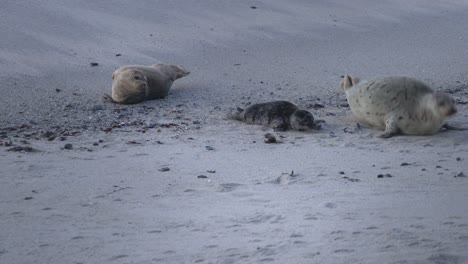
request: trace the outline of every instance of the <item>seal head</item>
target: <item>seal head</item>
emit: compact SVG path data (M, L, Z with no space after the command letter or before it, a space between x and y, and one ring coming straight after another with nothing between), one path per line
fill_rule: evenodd
M453 98L446 94L441 92L436 92L434 95L434 99L437 106L432 107L437 110L439 114L440 115L444 117L449 117L457 113L457 109L454 102Z
M303 110L297 110L291 115L290 120L290 124L292 129L300 131L313 130L315 130L320 129L321 125L316 123L315 122L313 115L309 111Z
M124 66L114 71L113 76L111 101L116 103L129 104L141 102L147 100L161 99L167 97L174 81L191 73L181 66L178 65L155 64L151 66L137 65L130 65Z
M112 76L113 83L112 90L112 98L115 102L119 103L128 104L132 104L140 102L144 100L148 96L149 90L148 92L147 78L144 73L140 70L133 68L127 68L129 69L124 69L117 74L115 72Z

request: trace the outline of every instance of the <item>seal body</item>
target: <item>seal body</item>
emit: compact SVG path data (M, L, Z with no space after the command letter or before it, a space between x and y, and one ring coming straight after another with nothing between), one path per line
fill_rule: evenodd
M119 68L112 74L112 93L111 98L113 102L124 104L129 104L138 103L146 100L150 100L164 98L168 95L170 89L174 81L189 74L182 66L175 65L155 64L150 66L138 65L130 65Z
M346 75L341 83L341 87L345 92L349 106L359 122L384 131L379 137L390 137L399 133L413 135L427 135L434 134L444 126L447 118L457 112L454 101L449 95L439 92L434 92L429 86L422 82L413 78L396 76L376 78L368 81L360 82L348 75Z
M309 130L315 130L320 128L320 125L315 122L312 114L308 111L299 109L295 104L285 101L272 101L274 102L261 103L252 105L244 109L239 108L233 113L231 113L230 118L242 121L247 123L267 126L271 127L278 131L284 131L290 129L302 131Z

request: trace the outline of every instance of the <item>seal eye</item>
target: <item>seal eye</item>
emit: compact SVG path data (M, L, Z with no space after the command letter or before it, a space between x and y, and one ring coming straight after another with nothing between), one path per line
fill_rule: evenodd
M133 78L135 79L133 80L140 80L141 79L140 76L135 75Z
M439 105L440 107L444 107L445 106L445 102L440 102Z

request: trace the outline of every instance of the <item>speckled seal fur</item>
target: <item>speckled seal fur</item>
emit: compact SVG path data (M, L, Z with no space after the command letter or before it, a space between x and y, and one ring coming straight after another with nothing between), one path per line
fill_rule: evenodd
M346 74L341 82L341 87L345 92L349 106L359 122L384 131L379 137L387 138L397 134L420 135L428 135L436 133L443 127L450 129L457 129L446 124L446 119L457 112L454 101L449 95L441 92L435 92L426 84L413 78L396 76L376 78L368 81L360 81Z
M254 124L268 126L273 128L277 131L284 131L289 129L301 131L320 129L320 125L315 122L312 113L306 110L300 110L295 104L285 101L274 101L263 103L255 104L248 107L246 109L238 108L230 113L229 117L236 120L243 121L250 124Z
M154 64L150 66L138 65L130 65L119 68L112 74L112 95L106 97L115 103L128 104L132 104L141 102L145 100L149 100L165 98L168 94L171 87L174 81L189 74L190 73L181 66L177 65Z

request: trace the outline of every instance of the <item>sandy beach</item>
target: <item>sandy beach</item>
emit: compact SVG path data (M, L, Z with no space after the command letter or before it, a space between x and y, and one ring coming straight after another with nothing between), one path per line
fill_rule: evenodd
M450 124L467 127L468 113L468 3L464 1L304 1L212 1L93 1L87 0L11 1L2 1L0 12L0 229L0 263L366 263L468 263L468 131L442 131L432 136L398 136L387 139L378 138L379 131L358 125L339 86L340 76L347 73L364 79L387 75L406 75L424 81L436 90L448 93L455 99L459 113L449 120ZM133 105L118 105L103 100L103 95L111 93L111 78L113 70L128 64L150 65L156 63L180 64L190 70L191 74L175 82L167 98ZM313 113L314 117L326 121L318 132L277 132L270 128L246 124L225 118L230 109L273 100L288 100ZM265 144L265 133L273 133L280 143Z

